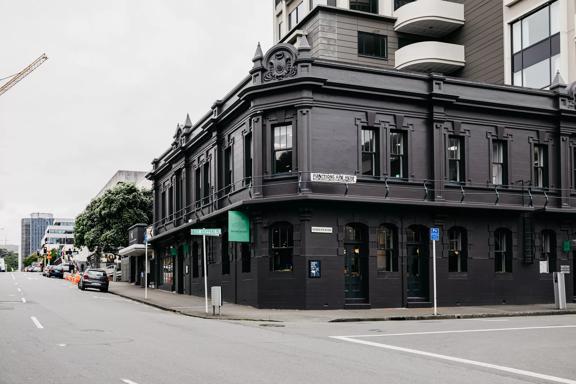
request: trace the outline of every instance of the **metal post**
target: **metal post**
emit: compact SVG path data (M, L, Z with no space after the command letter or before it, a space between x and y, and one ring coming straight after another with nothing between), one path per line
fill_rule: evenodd
M437 314L437 288L436 267L436 240L433 240L433 296L434 316L438 315Z
M206 235L203 235L203 258L204 280L205 300L205 312L208 313L208 304L207 283L207 265L206 244Z
M145 246L145 277L144 275L145 283L145 299L148 299L148 240L146 237Z

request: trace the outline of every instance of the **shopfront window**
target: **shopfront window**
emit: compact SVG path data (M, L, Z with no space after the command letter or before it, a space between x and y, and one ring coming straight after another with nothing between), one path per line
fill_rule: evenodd
M271 242L271 270L278 272L289 272L293 270L293 226L288 223L279 223L272 226L270 230Z
M389 272L396 272L399 270L398 265L397 232L395 227L391 225L385 224L379 227L377 237L377 267L378 271Z

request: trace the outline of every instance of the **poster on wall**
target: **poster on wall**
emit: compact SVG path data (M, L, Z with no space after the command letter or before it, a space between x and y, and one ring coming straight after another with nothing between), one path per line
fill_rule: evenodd
M321 276L321 261L317 260L310 260L309 263L309 278L320 278Z

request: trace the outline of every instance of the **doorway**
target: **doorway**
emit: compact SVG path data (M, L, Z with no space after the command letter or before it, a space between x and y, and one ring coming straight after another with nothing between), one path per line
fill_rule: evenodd
M364 303L368 303L368 255L369 251L368 242L368 229L365 225L357 223L345 225L344 258L345 292L345 304Z
M178 252L176 258L176 262L177 264L176 269L177 273L176 280L176 292L180 294L184 293L184 245L182 245L178 247Z
M427 235L428 233L427 227L418 225L414 225L409 227L406 232L407 260L407 295L408 301L427 301L429 298L429 244Z

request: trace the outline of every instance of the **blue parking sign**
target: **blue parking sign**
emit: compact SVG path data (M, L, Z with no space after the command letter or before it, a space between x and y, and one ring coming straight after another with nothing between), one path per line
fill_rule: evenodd
M431 229L430 227L430 240L433 241L439 241L440 237L440 229L436 227L432 227Z

